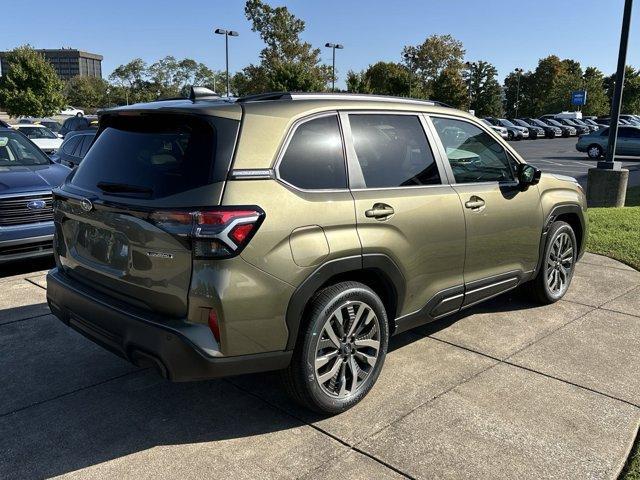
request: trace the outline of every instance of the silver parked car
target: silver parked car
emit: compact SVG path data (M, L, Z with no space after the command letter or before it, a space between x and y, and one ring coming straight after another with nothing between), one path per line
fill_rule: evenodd
M607 149L609 130L608 127L592 133L580 136L576 145L576 149L581 152L586 152L590 158L597 159L604 155ZM627 156L640 156L640 127L632 126L619 126L618 131L618 137L616 145L616 154Z

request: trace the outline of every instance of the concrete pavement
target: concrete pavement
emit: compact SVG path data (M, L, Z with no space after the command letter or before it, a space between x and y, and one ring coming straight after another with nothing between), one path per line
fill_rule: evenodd
M276 374L256 375L189 384L171 384L147 370L137 369L71 331L46 312L43 272L18 271L0 280L0 363L3 372L0 404L0 479L61 476L76 478L358 478L615 478L625 462L640 423L640 273L608 258L587 254L579 266L567 298L551 306L535 306L513 292L450 318L393 338L385 367L375 388L362 403L340 416L322 418L292 404L279 387Z

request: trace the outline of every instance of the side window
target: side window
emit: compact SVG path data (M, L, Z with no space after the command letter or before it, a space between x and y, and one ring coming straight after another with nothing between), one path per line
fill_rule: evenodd
M349 117L355 150L367 188L382 188L441 184L436 162L422 126L418 117L411 115L376 114L351 114Z
M81 158L84 158L92 142L93 138L93 136L89 135L82 135L82 139L83 138L81 147L78 149L76 149L75 155Z
M345 161L342 142L338 120L336 115L329 115L310 120L298 126L289 143L279 166L279 174L282 179L298 188L307 189L345 189L347 185L347 179Z
M65 154L69 155L73 155L73 153L75 149L79 143L81 139L81 136L77 135L77 136L72 137L63 144L62 149Z
M619 136L622 138L629 138L627 139L636 138L640 138L640 129L637 129L632 127L630 128L620 128L619 133L620 131Z
M514 165L502 145L491 136L478 127L466 121L447 118L432 117L432 121L445 149L456 183L490 182L495 181L514 181Z

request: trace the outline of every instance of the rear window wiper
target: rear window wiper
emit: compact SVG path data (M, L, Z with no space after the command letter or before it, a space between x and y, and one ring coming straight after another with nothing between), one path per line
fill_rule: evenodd
M133 185L122 183L98 182L96 186L103 191L107 193L114 194L124 194L139 195L150 196L153 194L153 190L148 187Z

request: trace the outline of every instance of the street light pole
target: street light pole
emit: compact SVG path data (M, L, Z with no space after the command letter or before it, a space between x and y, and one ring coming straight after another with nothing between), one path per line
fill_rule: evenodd
M605 161L598 162L597 168L601 169L620 170L620 163L615 163L615 153L617 140L618 126L622 100L622 95L625 78L626 59L631 18L632 6L633 0L625 0L623 19L616 77L614 92L611 109L609 132Z
M619 120L625 76L626 59L632 9L632 0L625 0L615 86L611 109L609 132L605 161L599 161L596 168L589 169L587 184L587 203L589 207L622 207L625 203L629 173L629 169L623 169L621 163L615 161L616 144Z
M341 44L326 43L324 47L331 48L332 48L332 92L336 91L335 90L335 58L336 52L335 54L336 49L342 49L345 47Z
M409 97L411 97L412 87L413 64L414 59L414 55L410 53L406 53L402 56L409 62Z
M239 36L238 32L219 28L214 30L215 34L225 35L225 47L226 69L226 93L227 97L230 97L230 89L229 66L229 58L228 37L230 36L235 37Z
M516 68L515 71L517 75L517 90L515 106L515 118L518 118L518 112L520 95L519 90L520 92L520 80L523 69L521 68Z
M476 62L465 62L465 66L467 67L468 73L468 94L469 106L469 110L471 110L472 98L472 74L473 70L472 69L476 66Z

